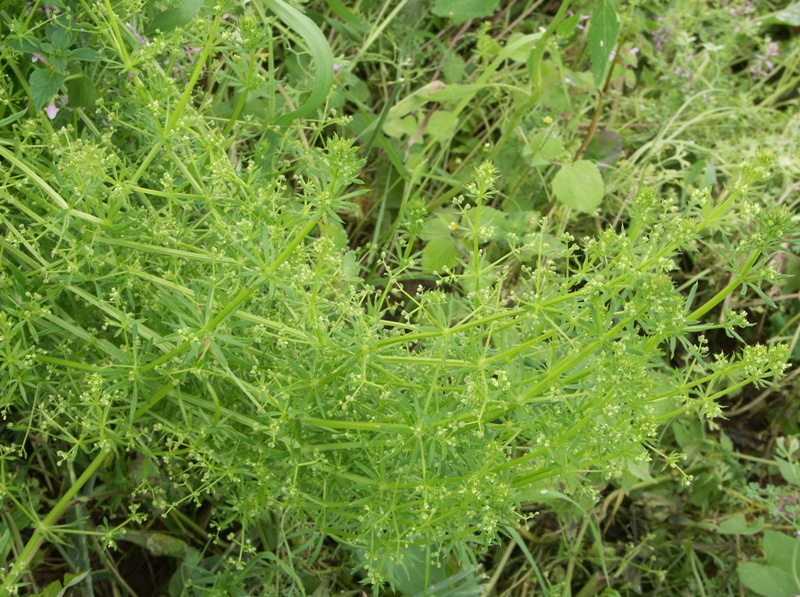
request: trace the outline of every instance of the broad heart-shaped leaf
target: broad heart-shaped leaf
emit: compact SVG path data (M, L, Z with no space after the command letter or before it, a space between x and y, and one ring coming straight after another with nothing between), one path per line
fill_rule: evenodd
M433 216L426 219L419 234L421 239L428 241L438 238L445 238L450 239L454 230L453 223L457 226L460 220L460 216L452 209L444 209L435 213Z
M737 573L742 584L755 594L765 597L792 597L800 593L800 589L791 575L774 566L766 566L750 562L737 566Z
M25 53L32 53L45 54L47 53L42 44L39 40L27 35L21 38L9 40L3 43L13 50Z
M452 23L457 25L463 23L467 20L491 16L499 4L499 0L436 0L432 9L432 11L435 15L448 18Z
M756 594L766 597L790 597L800 594L800 583L796 580L800 575L800 539L778 532L769 530L764 532L763 547L767 557L767 566L751 562L744 563L737 568L737 572L742 583Z
M764 531L763 547L767 557L768 564L780 568L791 575L800 577L800 538L796 538L776 531ZM795 592L800 594L800 586L797 586Z
M434 238L428 242L423 251L422 258L422 267L431 272L436 272L443 273L445 266L452 268L457 264L458 251L455 241L450 238Z
M593 213L601 203L604 193L604 181L595 163L585 160L564 164L553 179L552 188L558 200L570 207L586 213Z
M587 42L591 60L595 86L599 87L602 83L611 54L620 32L620 22L611 0L602 0L590 19L587 37Z
M159 30L165 32L186 25L192 21L202 6L204 0L181 0L180 4L175 8L161 12L155 16L147 29L145 33L149 36Z
M73 29L71 19L67 16L63 14L56 19L50 22L45 29L46 35L48 39L56 49L65 50L71 46L78 37Z
M36 69L30 75L29 80L31 91L31 96L35 110L38 111L51 101L58 92L65 79L61 74L49 69Z

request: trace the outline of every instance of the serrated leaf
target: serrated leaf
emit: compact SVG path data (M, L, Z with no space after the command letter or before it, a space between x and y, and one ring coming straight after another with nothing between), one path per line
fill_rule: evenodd
M642 463L632 459L628 459L626 463L627 472L634 476L637 480L652 481L653 480L648 463Z
M56 49L65 50L73 44L77 38L76 34L71 28L70 20L66 17L62 16L48 24L46 28L46 36Z
M62 55L51 54L47 56L51 67L58 73L65 74L67 70L68 60L68 56L66 52Z
M592 64L592 70L595 86L599 87L603 82L607 66L620 32L620 22L611 0L602 0L590 19L587 37L587 42Z
M436 0L432 9L433 14L439 16L448 18L453 24L461 24L468 20L473 19L487 17L492 15L499 4L499 0Z
M601 203L604 193L604 184L602 176L595 164L586 160L564 164L553 179L552 188L558 200L568 206L584 213L593 213Z
M388 113L387 119L401 118L420 108L430 101L432 101L431 95L436 92L446 88L445 84L440 81L433 81L418 89L406 96L391 107Z
M414 114L400 118L387 118L382 128L383 133L390 137L398 139L404 136L408 136L409 137L415 134L419 127L419 120Z
M64 590L62 584L60 580L56 580L48 585L39 593L34 597L57 597L62 594Z
M97 91L94 82L88 77L84 75L80 75L67 81L66 84L68 96L67 106L71 108L80 108L93 106L97 98Z
M430 272L443 272L445 267L452 268L457 264L458 251L455 242L449 238L435 238L428 242L423 251L422 258L422 267Z
M64 82L64 77L60 74L54 71L47 69L36 69L31 74L29 78L29 82L31 90L31 98L36 111L40 110L53 99L54 96L58 93L61 86Z
M164 11L155 16L145 32L146 35L151 35L157 31L167 32L176 28L184 26L191 22L197 14L203 4L203 0L182 0L180 4L175 8Z
M33 53L44 54L46 53L41 42L37 39L27 35L18 39L9 40L5 42L5 45L13 50L24 53Z
M347 233L340 221L330 218L319 223L320 232L323 237L329 238L337 249L346 249L348 245L348 238Z
M448 85L458 84L463 79L466 72L466 65L465 61L461 56L454 52L450 52L446 57L442 66L442 74L445 81Z

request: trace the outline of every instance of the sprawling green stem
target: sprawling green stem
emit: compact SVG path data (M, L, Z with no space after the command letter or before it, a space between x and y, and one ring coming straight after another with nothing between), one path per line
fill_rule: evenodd
M9 594L20 576L25 573L41 545L57 520L64 514L77 494L95 473L112 451L108 448L102 448L83 473L69 489L64 493L56 504L39 524L21 552L19 557L4 581L3 589L5 594Z

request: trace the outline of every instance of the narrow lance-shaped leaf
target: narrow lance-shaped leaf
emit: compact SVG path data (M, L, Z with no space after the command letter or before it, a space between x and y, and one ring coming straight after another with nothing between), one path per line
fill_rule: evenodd
M499 0L436 0L432 9L433 14L438 16L447 17L453 24L458 25L472 19L487 17L492 15L499 4Z
M587 42L592 64L592 69L594 80L594 84L598 87L602 84L607 66L620 32L620 24L618 16L611 0L602 0L590 19Z

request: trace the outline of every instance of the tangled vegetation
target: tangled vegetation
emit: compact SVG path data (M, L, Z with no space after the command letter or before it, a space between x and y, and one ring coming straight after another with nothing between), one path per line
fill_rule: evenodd
M734 0L697 3L403 0L387 3L283 0L10 1L0 7L0 289L0 556L3 591L10 594L163 595L330 595L355 589L411 595L736 594L742 590L778 597L800 592L795 558L800 464L796 372L800 315L796 208L800 201L799 6Z

